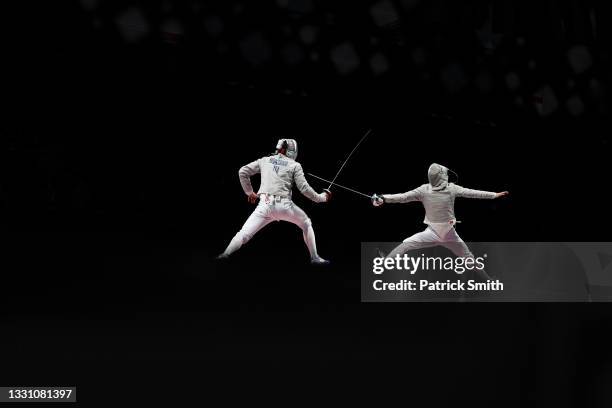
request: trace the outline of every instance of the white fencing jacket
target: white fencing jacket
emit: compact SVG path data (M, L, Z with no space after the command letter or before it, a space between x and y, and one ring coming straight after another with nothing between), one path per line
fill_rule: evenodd
M261 184L257 194L265 194L284 197L291 199L292 195L292 188L294 184L303 195L315 202L325 202L327 199L327 195L323 193L319 194L309 185L305 177L301 164L290 158L279 153L271 156L267 156L254 161L242 167L239 171L240 182L245 193L249 195L254 192L250 179L250 177L258 173L261 173Z
M479 199L495 199L496 193L465 188L449 182L443 189L438 190L434 190L431 184L424 184L417 188L408 192L400 194L386 194L382 196L386 203L405 203L415 201L420 201L423 205L425 209L425 214L424 223L432 227L441 236L445 235L456 222L454 207L455 197L461 197Z

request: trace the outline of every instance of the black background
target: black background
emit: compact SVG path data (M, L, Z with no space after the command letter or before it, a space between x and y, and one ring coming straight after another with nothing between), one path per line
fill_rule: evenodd
M176 4L177 15L187 18L185 34L176 37L162 31L135 44L125 43L111 21L121 6L108 1L92 12L76 3L53 10L28 33L18 53L11 105L2 142L2 208L3 270L2 322L3 378L9 384L76 384L83 404L113 400L113 392L130 400L175 397L175 391L157 387L162 383L186 385L178 398L203 401L222 388L226 397L271 397L297 386L301 396L326 385L355 398L367 392L432 402L482 401L499 406L547 405L564 406L605 406L611 397L605 386L612 357L605 346L610 313L608 305L450 304L359 304L359 250L361 241L398 241L423 228L420 205L373 207L366 199L336 189L332 203L316 205L297 195L295 200L313 219L320 254L334 263L328 268L311 268L300 231L290 224L270 225L224 265L214 261L252 211L237 181L238 167L271 152L280 136L299 140L299 160L306 170L330 179L354 145L369 128L374 129L337 181L367 193L403 192L426 182L426 169L434 160L458 172L460 185L494 191L510 190L510 198L497 201L457 201L460 233L466 241L608 241L607 193L609 136L606 105L590 106L577 118L562 110L543 118L529 102L517 108L501 85L485 96L472 89L450 94L436 78L423 82L396 41L430 44L433 61L461 58L468 71L477 72L483 61L502 84L505 64L525 65L518 51L506 45L492 55L481 50L473 37L488 3L473 2L463 7L440 1L402 17L410 23L386 32L372 26L365 3L347 11L346 5L328 6L337 21L321 41L329 46L350 38L361 52L374 34L391 61L392 71L376 78L361 69L350 75L338 75L330 62L289 68L276 59L251 67L234 45L250 30L264 30L274 52L283 45L283 24L296 24L296 16L283 14L274 3L236 13L219 2L206 3L198 18L211 14L223 16L230 31L222 40L206 37L188 9ZM541 68L521 92L526 101L541 82L562 83L572 75L563 63L566 46L585 42L595 51L605 48L605 31L595 41L578 30L556 38L542 21L554 21L550 10L515 6L516 19L503 27L506 39L524 35ZM573 79L580 84L607 71L604 53L591 70ZM162 18L163 3L143 7L153 20ZM315 25L328 14L312 11L302 18ZM389 375L403 386L376 386ZM353 380L369 382L371 389L355 389ZM220 55L216 43L223 42L231 50ZM557 3L562 11L575 3ZM311 179L317 191L325 186Z

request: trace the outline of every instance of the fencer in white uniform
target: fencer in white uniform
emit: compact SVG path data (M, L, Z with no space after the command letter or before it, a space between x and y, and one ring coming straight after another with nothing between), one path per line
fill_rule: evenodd
M465 243L457 233L455 229L457 222L454 211L454 204L457 197L480 199L494 199L508 195L507 191L499 193L468 189L448 182L448 168L435 163L429 167L428 174L429 184L424 184L417 188L408 192L400 194L373 195L372 199L373 205L377 207L387 203L404 203L416 201L420 201L425 209L425 216L424 223L428 226L425 230L410 237L405 240L386 257L393 258L406 252L440 245L450 249L457 257L474 258L473 254ZM489 279L488 275L483 271L479 271L480 278Z
M311 262L315 264L326 264L330 262L318 256L315 235L311 221L304 211L292 201L292 190L294 183L303 195L317 203L323 203L331 200L331 192L316 193L306 180L302 166L296 161L298 150L297 142L293 139L280 139L276 147L276 153L259 159L242 167L239 171L239 177L242 187L250 202L254 204L259 198L259 204L219 258L226 258L243 246L260 230L273 221L285 221L297 225L303 232L303 237L310 254ZM250 178L257 173L261 173L261 183L258 192L254 192Z

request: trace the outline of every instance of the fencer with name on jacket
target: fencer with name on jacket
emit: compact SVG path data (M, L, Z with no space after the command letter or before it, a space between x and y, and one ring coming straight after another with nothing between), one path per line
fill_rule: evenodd
M428 168L428 176L429 184L424 184L417 188L408 192L400 194L373 195L372 199L373 205L378 207L386 203L406 203L420 200L425 209L425 216L424 223L428 226L425 230L406 239L386 257L393 258L406 252L440 245L446 247L458 257L473 258L473 254L465 243L457 233L455 227L457 223L454 210L454 205L456 197L479 199L495 199L509 195L507 191L497 193L470 189L448 182L448 168L435 163ZM491 278L482 270L476 270L480 278L485 280Z
M310 254L312 264L326 264L330 262L318 256L315 235L311 221L305 212L292 201L292 190L294 183L303 195L317 203L323 203L331 200L331 193L327 190L319 194L307 182L301 164L296 161L298 150L297 142L293 139L280 139L276 147L276 153L256 160L242 167L239 172L240 182L249 202L255 204L259 198L259 204L240 230L234 237L226 249L218 258L223 259L228 257L253 238L256 233L273 221L286 221L296 225L303 231L303 238ZM250 178L259 172L261 176L261 183L258 192L254 192Z

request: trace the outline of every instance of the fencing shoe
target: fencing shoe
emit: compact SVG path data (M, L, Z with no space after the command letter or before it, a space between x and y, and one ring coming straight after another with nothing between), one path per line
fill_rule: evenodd
M316 265L326 265L330 264L330 261L324 259L319 256L316 257L311 259L311 264Z

